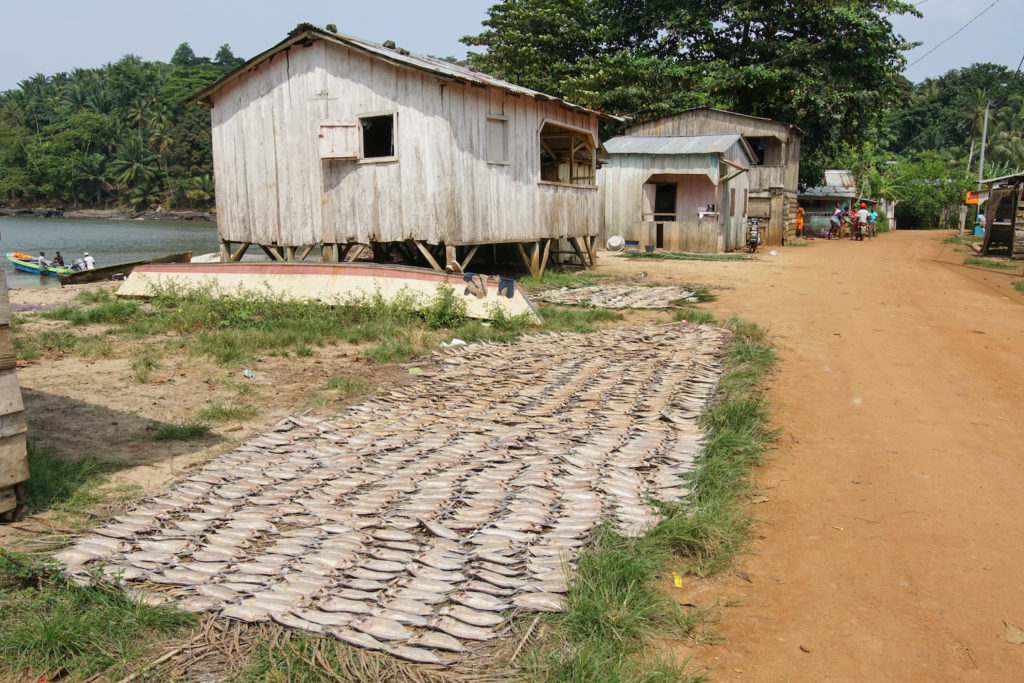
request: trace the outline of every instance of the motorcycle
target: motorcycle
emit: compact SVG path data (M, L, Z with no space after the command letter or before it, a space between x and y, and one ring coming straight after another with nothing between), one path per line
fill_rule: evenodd
M750 218L748 222L747 248L749 253L755 253L759 245L762 244L762 240L759 228L759 220L755 218Z

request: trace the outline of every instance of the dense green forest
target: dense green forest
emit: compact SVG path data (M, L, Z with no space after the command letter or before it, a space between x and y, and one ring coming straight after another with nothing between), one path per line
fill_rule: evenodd
M508 0L491 6L480 34L462 38L473 49L465 63L508 80L611 113L642 119L656 118L688 107L707 105L794 123L803 129L801 184L817 185L825 168L853 168L864 197L898 199L903 226L931 227L952 219L965 191L976 183L985 110L989 106L985 176L1017 171L1024 165L1024 77L1002 66L978 63L914 85L901 76L909 46L895 33L889 17L902 14L919 15L914 6L901 0L784 0L774 3L746 0ZM213 59L199 57L183 42L168 63L144 61L131 55L104 67L30 78L0 95L0 204L209 208L214 203L208 110L183 106L181 101L242 63L225 44ZM607 126L604 135L617 134L622 127Z
M113 64L49 76L38 74L21 82L18 88L0 93L0 202L7 204L95 206L124 205L145 209L156 205L206 208L213 205L213 190L209 111L199 107L184 107L181 100L243 63L225 44L213 59L196 56L187 43L182 43L168 62L147 62L129 54Z

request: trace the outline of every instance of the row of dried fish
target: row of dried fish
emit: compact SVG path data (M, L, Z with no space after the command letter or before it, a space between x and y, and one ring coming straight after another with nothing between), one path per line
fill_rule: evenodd
M624 309L630 308L661 309L696 300L696 291L680 286L595 285L585 287L552 289L544 290L530 296L543 302L576 305L587 305L599 308Z
M184 608L249 621L272 620L418 661L442 661L443 652L462 652L464 642L494 638L515 611L561 610L576 554L600 524L609 519L623 534L641 534L661 519L647 499L677 500L686 495L702 437L695 420L716 386L723 331L683 325L663 325L582 335L564 334L532 337L515 344L449 349L439 354L439 371L357 406L333 421L293 417L212 461L180 483L144 502L57 554L74 576L96 571L126 587L158 584Z

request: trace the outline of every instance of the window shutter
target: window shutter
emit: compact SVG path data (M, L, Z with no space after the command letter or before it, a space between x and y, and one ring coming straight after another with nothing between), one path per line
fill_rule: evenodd
M321 123L319 133L319 155L321 159L358 159L360 155L361 126L357 118L349 121Z

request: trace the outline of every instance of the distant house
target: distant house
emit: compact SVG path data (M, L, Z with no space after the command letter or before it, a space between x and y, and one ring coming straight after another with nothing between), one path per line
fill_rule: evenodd
M676 136L626 136L613 138L604 144L610 159L599 171L599 184L603 216L601 237L604 241L617 234L641 247L703 253L730 251L744 245L749 194L749 171L754 154L741 134L724 135Z
M677 114L631 126L626 131L627 136L690 136L728 134L741 134L754 154L749 179L748 216L765 219L761 230L767 245L780 245L785 235L794 235L799 177L800 143L803 131L795 125L743 114L706 107L684 110Z
M857 183L852 171L831 169L824 172L824 185L805 189L799 196L800 205L805 209L805 225L808 231L815 232L828 231L830 218L833 214L837 205L848 209L852 208L857 199Z
M436 268L455 260L468 264L480 245L512 244L532 272L541 271L553 246L563 238L584 263L592 264L599 226L596 178L599 151L598 124L604 114L440 60L412 55L407 51L300 25L287 38L190 98L212 108L212 134L221 260L239 260L249 245L257 245L275 260L296 261L320 255L327 262L355 257L368 244L379 255L396 250L419 255Z

